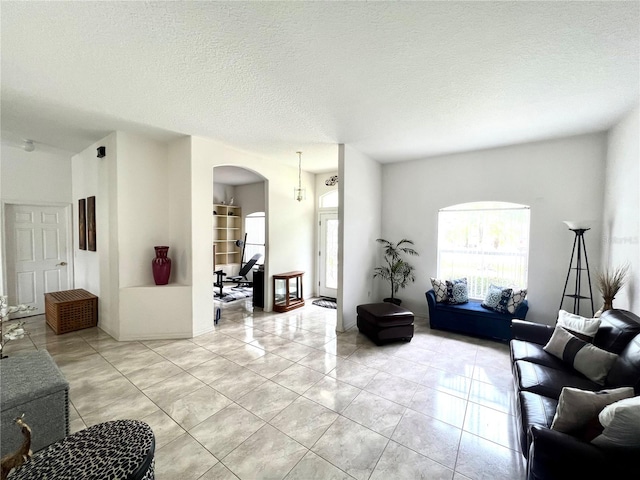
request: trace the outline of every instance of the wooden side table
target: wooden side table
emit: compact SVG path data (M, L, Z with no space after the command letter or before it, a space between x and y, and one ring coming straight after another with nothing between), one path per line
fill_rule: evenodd
M273 304L273 311L278 312L286 312L290 310L304 306L303 289L302 279L304 271L292 271L289 272L273 275L273 293L274 297Z

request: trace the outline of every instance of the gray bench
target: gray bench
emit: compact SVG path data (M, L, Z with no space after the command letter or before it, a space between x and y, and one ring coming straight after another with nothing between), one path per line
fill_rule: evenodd
M32 429L32 443L31 448L35 452L65 437L69 432L68 383L46 349L22 354L18 353L0 361L0 433L2 440L0 450L0 456L15 452L22 444L23 438L19 428L13 420L24 413L24 420Z

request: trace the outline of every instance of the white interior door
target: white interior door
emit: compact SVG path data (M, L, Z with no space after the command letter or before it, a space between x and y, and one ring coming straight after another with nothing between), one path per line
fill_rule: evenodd
M69 234L69 208L57 206L7 205L5 213L7 283L8 300L11 305L24 304L36 307L36 311L26 314L31 315L44 314L44 293L69 289L71 282L71 268L68 263L71 252Z
M319 289L318 294L322 296L337 298L338 278L338 234L339 222L337 210L329 212L321 212L319 216L320 220L320 239L319 243L320 247L319 258Z

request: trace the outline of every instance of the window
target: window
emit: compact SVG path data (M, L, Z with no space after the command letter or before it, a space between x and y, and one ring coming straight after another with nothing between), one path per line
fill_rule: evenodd
M246 236L245 255L244 262L248 261L252 256L258 253L262 254L262 258L256 264L264 264L265 248L265 212L256 212L250 214L245 217L245 230Z
M451 206L440 210L438 217L438 278L454 278L467 277L470 298L484 298L490 284L527 288L530 214L529 206L500 202L475 202Z
M337 208L339 205L339 195L338 190L334 190L320 196L320 208Z

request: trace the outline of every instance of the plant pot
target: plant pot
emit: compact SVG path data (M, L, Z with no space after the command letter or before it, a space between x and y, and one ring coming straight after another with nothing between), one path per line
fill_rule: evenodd
M384 298L383 301L388 303L392 303L398 306L401 304L402 300L397 298Z

